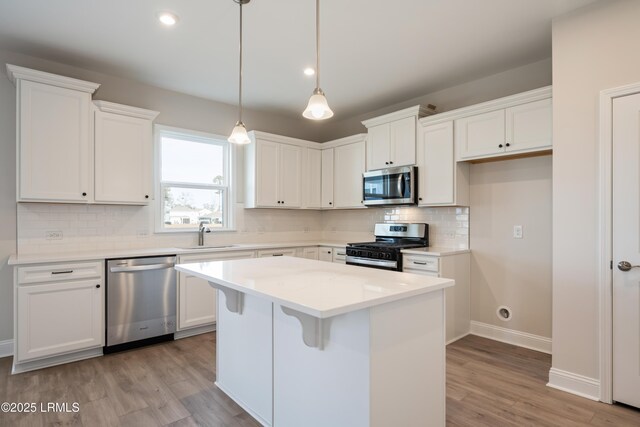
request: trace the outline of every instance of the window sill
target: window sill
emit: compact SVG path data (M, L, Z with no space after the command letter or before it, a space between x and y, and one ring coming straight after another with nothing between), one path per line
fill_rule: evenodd
M176 230L155 230L155 234L186 234L199 233L198 229L194 228L195 229L191 229L183 230L184 229ZM237 229L233 228L223 228L219 229L210 229L210 233L220 233L233 232L237 232Z

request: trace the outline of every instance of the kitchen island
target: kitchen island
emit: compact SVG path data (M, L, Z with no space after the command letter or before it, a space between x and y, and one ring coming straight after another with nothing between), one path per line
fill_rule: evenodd
M445 346L444 289L454 284L453 280L286 257L207 262L177 265L175 269L205 279L218 290L216 385L265 426L284 427L433 426L445 426Z

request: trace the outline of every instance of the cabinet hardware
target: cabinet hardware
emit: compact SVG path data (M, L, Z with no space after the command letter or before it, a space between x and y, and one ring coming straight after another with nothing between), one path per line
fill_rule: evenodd
M65 270L61 271L52 271L51 273L52 275L65 274L69 274L73 273L74 270Z
M499 148L503 148L503 144L499 144Z
M389 165L389 162L385 162L386 165Z
M421 265L426 265L427 263L425 262L413 261L414 264Z
M284 256L284 255L283 253L279 253L277 254L273 254L271 255L275 257L280 256Z
M149 197L149 195L145 195L145 199L148 199Z
M329 205L332 205L332 202L329 202Z
M101 286L102 285L98 284L97 283L96 288L100 288Z
M391 161L390 160L389 164L393 164L395 162Z
M420 197L419 196L419 201L422 201L424 199Z
M87 194L88 193L84 192L82 194L83 198L85 196L87 196Z
M506 143L506 147L510 147L510 143Z
M344 256L347 254L345 253L337 252L337 255L340 256Z

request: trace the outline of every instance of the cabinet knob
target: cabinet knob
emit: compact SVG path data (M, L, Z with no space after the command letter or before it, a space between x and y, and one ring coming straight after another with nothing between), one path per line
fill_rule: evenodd
M97 283L96 288L100 288L101 286L102 285L98 284Z
M388 163L390 162L385 162L386 165L390 164Z
M82 194L83 198L85 196L87 196L87 194L88 193L84 192Z
M499 146L499 148L503 148L503 144L499 144L498 148Z
M145 195L145 199L149 199L149 195Z
M510 143L506 143L506 147L510 147Z
M391 161L390 160L389 164L393 164L395 162Z
M329 205L332 205L332 202L329 202Z
M420 197L419 196L419 201L422 201L424 199Z

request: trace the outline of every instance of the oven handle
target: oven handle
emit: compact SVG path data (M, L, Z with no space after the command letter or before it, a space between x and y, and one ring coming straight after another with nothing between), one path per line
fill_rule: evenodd
M366 258L351 256L346 256L346 262L354 264L365 265L377 266L386 267L397 268L397 261L391 261L377 260Z

